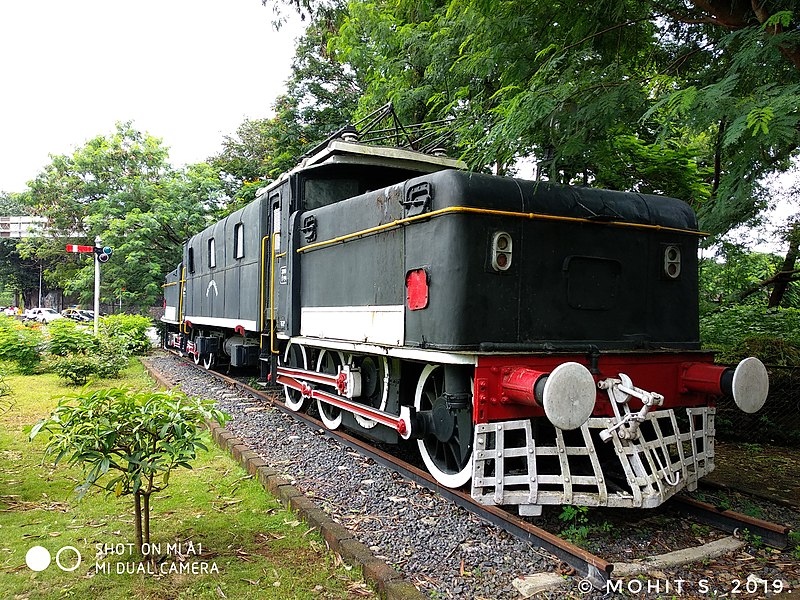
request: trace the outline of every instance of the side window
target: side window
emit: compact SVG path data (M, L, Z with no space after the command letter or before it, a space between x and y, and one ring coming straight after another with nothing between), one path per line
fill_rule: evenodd
M243 223L237 223L234 227L234 259L240 259L245 256L244 243L244 238Z
M273 243L275 248L275 252L278 252L281 247L281 213L279 199L279 195L275 195L271 198L272 206L272 223Z
M216 259L215 242L214 238L209 238L208 243L208 258L209 268L216 268Z
M190 274L194 274L195 270L194 249L193 247L189 247L188 252L188 269Z

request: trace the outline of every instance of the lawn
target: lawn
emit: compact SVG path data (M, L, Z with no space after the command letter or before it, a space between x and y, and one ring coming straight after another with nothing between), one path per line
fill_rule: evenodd
M288 512L224 452L208 440L209 451L199 454L192 470L175 470L166 490L152 499L151 542L159 560L146 561L130 551L134 539L132 500L92 492L78 502L72 490L81 478L79 469L42 463L45 435L30 441L25 430L50 412L60 397L75 392L75 388L64 387L54 374L5 377L13 394L0 399L0 599L92 598L96 599L169 598L345 598L373 596L358 575L328 552L320 536ZM121 379L93 384L97 387L121 386L140 388L153 386L138 362L133 360ZM45 570L33 571L26 565L26 553L34 546L44 546L53 560Z

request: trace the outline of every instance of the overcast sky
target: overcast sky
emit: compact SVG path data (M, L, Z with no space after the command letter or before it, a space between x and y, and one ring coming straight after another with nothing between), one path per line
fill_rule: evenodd
M50 162L48 154L67 154L99 134L112 134L116 122L132 120L136 128L161 138L170 151L170 160L175 166L202 161L219 150L223 136L232 133L244 119L271 116L272 102L283 91L300 26L295 24L276 32L271 28L272 10L255 0L1 0L0 5L0 191L19 192Z

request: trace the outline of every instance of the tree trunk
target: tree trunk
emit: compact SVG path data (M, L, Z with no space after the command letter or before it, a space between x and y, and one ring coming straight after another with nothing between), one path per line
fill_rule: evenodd
M788 237L789 241L789 247L783 263L779 271L775 276L775 283L769 298L768 304L768 308L772 308L780 306L786 292L794 274L795 265L798 257L798 242L800 242L800 224L794 224Z
M143 531L143 539L144 543L150 544L150 530L149 526L150 522L150 510L149 503L150 493L144 493L143 496L142 517Z
M134 519L136 543L139 552L142 552L143 540L142 515L141 493L138 490L134 495L135 519Z
M34 290L27 289L22 291L23 302L26 309L31 308L38 307L38 288Z

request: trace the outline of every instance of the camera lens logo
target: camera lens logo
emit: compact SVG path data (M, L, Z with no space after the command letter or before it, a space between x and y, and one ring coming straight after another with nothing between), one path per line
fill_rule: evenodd
M49 565L51 561L51 556L48 550L41 546L35 546L30 548L26 554L25 560L27 565L31 570L39 572L45 570Z
M55 560L56 564L62 571L69 572L76 570L80 566L82 557L78 549L72 546L64 546L56 553ZM34 546L27 551L25 559L27 566L33 571L39 572L45 570L50 564L52 560L50 552L45 548L41 546ZM74 558L69 555L74 552Z

